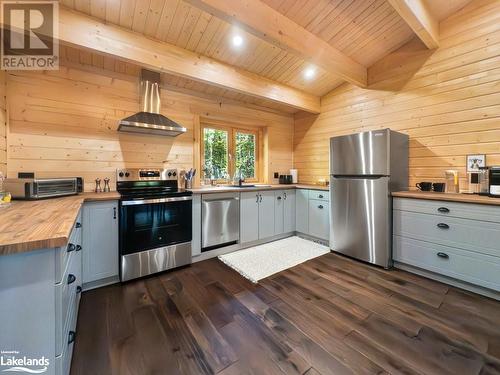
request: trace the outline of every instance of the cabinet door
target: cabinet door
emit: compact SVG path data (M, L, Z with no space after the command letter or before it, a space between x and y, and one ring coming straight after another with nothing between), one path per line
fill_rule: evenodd
M277 235L284 233L284 202L285 204L284 197L284 191L280 190L274 192L275 196L275 217L274 234Z
M118 201L107 201L105 202L93 202L85 204L83 210L83 229L82 227L83 239L82 245L83 251L83 282L86 283L111 277L118 276L119 268L118 243Z
M309 200L309 235L322 239L327 240L329 239L329 202L318 200Z
M292 232L296 230L296 194L295 190L285 190L283 194L284 198L284 233Z
M240 242L243 243L254 241L259 239L259 203L260 197L259 192L243 192L240 196Z
M261 191L259 193L261 198L259 200L259 239L271 237L274 235L275 221L275 198L274 191Z
M298 189L296 192L296 231L306 234L309 234L309 203L308 190L304 189Z

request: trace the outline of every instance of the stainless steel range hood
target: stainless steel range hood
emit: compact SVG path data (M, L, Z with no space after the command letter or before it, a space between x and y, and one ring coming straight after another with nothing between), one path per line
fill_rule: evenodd
M143 69L141 72L140 93L141 97L141 111L120 121L118 127L118 131L123 132L129 132L173 137L185 133L187 129L174 121L160 114L161 103L160 100L160 74L158 73Z

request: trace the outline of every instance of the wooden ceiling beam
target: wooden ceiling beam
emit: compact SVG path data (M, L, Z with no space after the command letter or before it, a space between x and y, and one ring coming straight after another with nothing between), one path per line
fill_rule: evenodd
M136 64L142 67L191 79L248 95L282 104L312 113L320 113L320 98L249 72L231 66L167 43L153 40L142 35L113 25L107 24L93 18L61 8L59 18L59 39L61 44L89 50L102 54L109 55L120 60Z
M300 57L349 82L362 87L367 87L367 68L335 48L325 41L261 1L255 0L184 0L190 4L215 15L220 18L249 32L256 36Z
M429 12L423 0L387 0L395 10L429 49L434 49L439 47L439 23Z

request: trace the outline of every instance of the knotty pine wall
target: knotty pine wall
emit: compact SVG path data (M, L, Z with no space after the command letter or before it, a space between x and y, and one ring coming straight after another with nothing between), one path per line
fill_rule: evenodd
M115 169L126 167L167 167L188 168L193 167L195 158L199 157L198 147L194 142L194 128L199 129L199 118L240 125L264 127L265 154L263 178L272 183L272 171L287 172L292 166L293 138L293 115L273 112L240 103L195 96L185 93L162 90L162 113L184 125L188 132L175 138L137 135L116 132L118 120L139 111L138 77L93 67L66 64L57 71L31 72L10 72L7 77L7 97L9 112L8 163L8 177L16 177L19 171L34 171L39 177L72 176L84 176L86 191L93 188L95 178L110 177L112 190L115 186Z
M442 180L445 169L458 169L462 177L460 186L467 189L465 159L467 154L485 153L489 165L500 165L500 1L481 1L472 2L460 12L440 23L440 48L434 51L427 51L419 41L414 40L369 69L370 89L362 89L346 84L340 87L322 99L322 107L320 116L296 115L294 142L294 166L299 169L299 182L308 183L328 177L329 157L329 137L387 127L410 134L410 187L419 181L428 180L435 181Z

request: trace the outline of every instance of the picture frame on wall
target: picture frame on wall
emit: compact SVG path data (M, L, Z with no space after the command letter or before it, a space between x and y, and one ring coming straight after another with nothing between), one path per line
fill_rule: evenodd
M482 154L477 154L473 155L467 155L466 159L467 171L469 173L474 173L479 172L480 168L485 167L486 167L486 155Z

